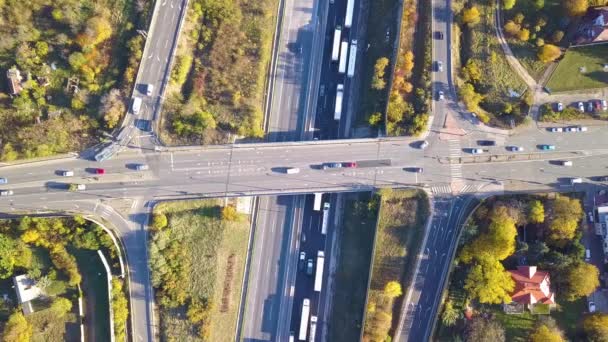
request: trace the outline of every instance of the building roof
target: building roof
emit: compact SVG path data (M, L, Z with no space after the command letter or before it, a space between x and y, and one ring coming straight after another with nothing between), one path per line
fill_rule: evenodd
M8 83L11 96L12 95L16 95L20 93L22 89L21 82L22 78L18 69L14 68L10 68L7 72Z
M550 285L550 277L548 272L544 271L539 271L536 266L518 266L516 270L509 270L512 278L515 282L515 288L511 296L513 301L518 303L529 304L541 303L544 304L555 304L554 293L551 292Z
M579 27L574 38L575 44L584 44L608 41L608 6L600 6L596 7L590 7L585 15L581 19Z
M28 302L37 298L42 294L40 290L36 285L35 287L36 282L32 279L27 277L27 275L20 275L13 278L16 290L19 303L22 304Z

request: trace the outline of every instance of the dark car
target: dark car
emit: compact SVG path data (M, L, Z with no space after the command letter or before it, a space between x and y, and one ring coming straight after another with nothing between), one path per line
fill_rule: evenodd
M435 38L439 40L443 40L444 38L444 36L442 32L438 31L436 31L435 34Z
M355 162L344 162L343 164L342 162L342 167L347 168L355 168L357 167L357 163Z
M477 141L478 145L483 146L495 146L496 144L496 142L492 140L479 140Z

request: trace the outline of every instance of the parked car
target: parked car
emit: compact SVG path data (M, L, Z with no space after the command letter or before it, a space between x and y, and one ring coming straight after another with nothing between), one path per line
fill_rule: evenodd
M555 146L553 145L547 144L543 144L545 145L541 145L540 148L542 150L555 150Z
M578 130L578 128L576 127L566 127L565 130L565 132L577 132Z
M347 168L355 168L357 167L357 163L355 162L344 162L343 164L342 162L342 167Z
M416 173L423 173L423 168L421 167L412 167L414 168L410 168L411 172Z
M322 168L325 170L327 169L338 168L342 167L342 164L337 162L329 162L331 163L327 163L323 164Z
M594 302L593 301L589 301L588 303L588 307L589 313L592 313L596 311L596 306Z
M550 127L549 130L551 132L561 132L563 131L562 127Z
M564 108L563 103L559 102L557 103L556 104L556 110L559 112L563 111Z
M0 196L9 196L13 195L13 190L4 190L0 191Z
M439 91L438 90L437 95L438 100L443 100L444 98L444 93L443 91Z
M594 105L593 101L589 101L587 104L587 111L590 112L594 112Z
M508 147L509 151L514 152L519 152L524 151L524 148L520 146L510 146Z
M577 131L580 132L585 132L589 129L587 127L583 126L580 126L576 127Z
M564 166L573 166L573 162L572 161L568 161L564 160L565 161L561 161L561 165Z
M148 170L149 168L150 167L146 164L136 164L135 166L135 170L139 171Z
M71 170L63 170L61 171L60 172L61 176L68 177L74 176L74 172Z
M6 178L0 178L0 184L6 184L8 183L8 179Z
M601 100L601 107L603 111L607 111L608 109L608 101L606 100Z
M477 148L472 148L471 150L470 148L470 153L475 154L481 154L485 151L483 149Z
M582 183L582 178L573 178L570 180L570 184L574 185L572 184Z
M285 173L290 174L298 174L300 171L300 169L296 167L288 167L287 169L286 167Z
M497 143L493 140L479 140L477 141L478 145L483 146L495 146L496 144Z
M589 220L590 223L594 223L594 217L593 212L588 212L588 216Z
M584 106L583 102L580 102L580 100L577 104L578 110L582 112L584 112Z
M93 168L93 173L96 174L105 174L105 169L101 168L95 168L94 170Z
M428 141L424 140L424 141L419 142L418 147L419 149L423 149L427 148L429 144Z

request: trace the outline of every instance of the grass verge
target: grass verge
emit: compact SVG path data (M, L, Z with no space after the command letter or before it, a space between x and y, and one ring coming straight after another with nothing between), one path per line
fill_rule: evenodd
M334 293L331 320L329 324L329 341L346 342L355 341L360 338L369 273L367 272L370 268L377 215L376 205L370 209L369 205L373 200L370 193L346 194L343 224L340 231L340 253L336 275L336 287L341 290Z
M224 201L217 199L167 203L163 203L155 208L155 214L162 213L168 218L168 226L154 233L151 240L150 256L153 284L157 289L158 302L160 303L161 329L162 338L168 340L193 341L201 339L213 341L233 341L234 336L250 227L249 217L241 214L237 214L225 219L225 209L220 206Z
M551 76L546 86L553 92L558 92L608 87L608 70L604 69L604 65L608 64L608 44L587 46L569 48ZM585 71L581 72L581 67L585 67Z
M400 313L403 296L394 296L387 293L386 286L391 282L396 282L400 284L402 289L407 289L411 280L415 266L416 258L421 247L424 234L425 223L429 213L428 200L424 192L415 190L384 190L380 191L381 201L380 214L377 230L375 253L373 263L372 277L369 290L368 313L365 324L365 334L369 336L382 336L377 327L380 316L391 317L388 328L394 328L397 324Z

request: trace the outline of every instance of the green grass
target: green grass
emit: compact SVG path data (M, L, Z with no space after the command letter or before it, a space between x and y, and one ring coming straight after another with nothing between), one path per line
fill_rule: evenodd
M223 200L199 200L191 201L164 203L155 208L167 214L170 226L158 234L166 234L168 239L181 239L188 260L173 261L191 265L189 279L184 282L188 295L194 298L205 298L213 302L209 320L204 323L210 326L210 341L234 341L237 314L241 292L241 287L249 235L250 222L242 216L239 222L222 221L219 216L220 210ZM183 306L172 310L161 306L161 331L164 339L186 341L196 341L197 337L191 324L186 319ZM225 306L221 305L230 255L233 255L232 279L228 282L230 290Z
M534 80L539 81L546 69L547 65L540 61L537 56L537 48L529 43L522 42L518 40L512 39L508 39L509 45L514 55L520 62L528 72Z
M85 308L85 316L88 311L88 306L92 306L91 311L92 309L94 317L88 317L85 321L85 334L94 336L96 341L109 341L110 337L109 328L110 324L109 319L109 303L106 271L96 251L86 250L75 250L71 252L76 258L79 269L83 277L83 281L81 287L83 292Z
M329 328L329 341L341 341L348 342L358 340L360 336L367 288L369 276L368 272L371 260L377 213L375 209L369 210L367 206L371 199L371 193L359 193L355 194L349 194L345 201L343 224L340 231L340 251L336 275L335 286L341 290L334 293L331 320L328 324Z
M508 315L504 313L501 307L497 307L494 311L497 320L500 321L505 329L506 339L507 341L520 342L528 341L528 337L534 326L539 316L531 314L528 310L521 314Z
M587 302L585 297L571 302L564 301L563 303L559 301L557 309L553 309L551 316L556 320L558 324L565 332L568 338L573 341L579 340L577 327L582 317L583 313L587 311Z
M608 63L608 44L596 45L580 47L576 47L568 49L563 58L545 86L553 92L558 92L608 87L608 70L603 70L603 65ZM580 67L586 67L586 72L582 74L579 70Z
M400 14L396 9L399 1L393 0L375 0L370 3L367 30L367 40L371 44L360 60L362 64L362 76L360 92L359 110L355 113L356 117L352 119L354 124L359 127L369 127L367 120L369 116L375 112L384 113L388 98L388 94L390 86L389 81L391 70L389 65L386 70L385 79L387 82L385 89L379 91L371 88L371 83L374 72L374 66L377 60L382 57L391 58L397 30L395 23L395 16ZM386 36L387 25L390 30L390 37L387 43Z

